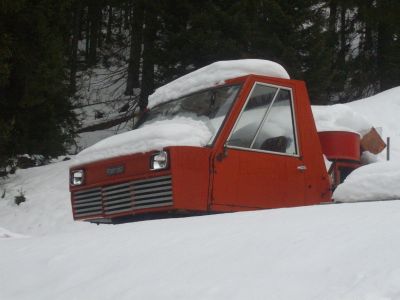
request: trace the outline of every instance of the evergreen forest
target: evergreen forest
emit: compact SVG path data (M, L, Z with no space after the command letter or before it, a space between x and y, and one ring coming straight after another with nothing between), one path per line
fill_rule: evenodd
M195 1L190 0L0 0L0 167L6 165L9 158L22 154L40 154L46 157L54 157L65 153L75 136L81 129L74 110L86 101L79 96L80 82L83 73L94 68L110 70L116 65L121 66L113 78L123 88L124 94L137 107L145 107L148 96L158 87L182 75L216 61L249 58L258 58L276 61L284 66L292 78L306 81L312 102L319 105L348 102L400 85L400 1L396 0L212 0Z

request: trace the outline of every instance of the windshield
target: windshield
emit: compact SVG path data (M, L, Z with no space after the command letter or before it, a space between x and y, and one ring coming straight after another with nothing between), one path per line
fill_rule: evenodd
M140 121L137 127L142 127L153 122L163 120L172 120L176 117L185 117L204 122L213 135L208 144L212 144L240 89L240 85L231 85L207 90L189 95L181 98L164 103L154 107L145 114Z

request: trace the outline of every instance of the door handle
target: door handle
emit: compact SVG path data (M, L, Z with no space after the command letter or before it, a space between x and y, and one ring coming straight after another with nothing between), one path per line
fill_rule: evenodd
M298 170L302 172L306 171L307 169L308 168L304 165L301 165L297 167L297 171Z

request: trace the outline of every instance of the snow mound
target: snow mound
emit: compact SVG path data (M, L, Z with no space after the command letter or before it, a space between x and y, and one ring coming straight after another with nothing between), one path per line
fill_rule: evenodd
M356 112L361 114L377 127L382 127L384 136L400 136L400 124L399 120L400 106L400 87L396 87L370 97L348 103L347 105L352 108Z
M400 111L400 87L396 87L370 97L356 101L351 102L347 104L350 107L356 112L363 115L367 119L381 132L381 136L385 141L387 137L390 137L390 142L391 146L390 151L391 160L396 161L400 161L400 123L399 119ZM386 160L386 151L384 151L377 156L379 160Z
M155 122L138 129L134 130L107 138L84 150L75 157L74 164L75 165L96 161L112 157L137 153L142 153L154 150L159 150L169 146L203 146L207 144L212 136L212 134L208 127L201 121L197 121L189 118L181 117L177 117L171 120L164 120Z
M400 199L400 162L392 162L381 162L363 166L357 169L350 174L343 183L338 186L334 193L333 198L338 202L374 201Z
M153 94L149 96L149 108L172 99L175 99L188 94L217 85L223 84L226 80L251 74L268 76L273 77L289 79L290 78L286 70L279 64L271 61L258 59L242 59L244 60L219 61L199 69L175 80L157 89Z
M346 131L358 133L362 136L368 132L373 127L373 123L368 120L361 114L357 112L350 107L346 105L342 104L338 104L330 106L312 106L312 109L317 129L318 132L329 131Z
M16 173L0 183L0 192L5 193L4 198L0 198L0 227L26 235L45 235L63 232L68 232L81 230L92 225L87 223L73 221L70 198L69 187L69 179L68 170L72 161L70 160L44 166L25 169L19 169ZM15 205L14 198L22 192L27 200L19 205ZM9 232L0 230L0 237L7 235L11 237L16 237L16 235Z

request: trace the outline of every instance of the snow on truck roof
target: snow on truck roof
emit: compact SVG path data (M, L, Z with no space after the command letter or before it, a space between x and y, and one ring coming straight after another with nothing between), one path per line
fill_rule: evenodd
M153 107L158 104L204 89L218 85L223 84L226 80L251 74L288 79L290 78L286 70L279 64L268 60L256 59L243 59L241 60L221 61L213 63L181 77L157 89L153 94L149 96L149 108Z

